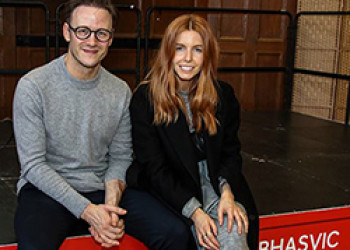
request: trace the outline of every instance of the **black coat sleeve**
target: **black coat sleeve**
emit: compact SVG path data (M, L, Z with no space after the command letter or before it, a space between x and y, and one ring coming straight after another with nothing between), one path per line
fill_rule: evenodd
M217 173L217 177L222 177L226 179L230 185L232 190L235 195L238 195L241 190L240 188L242 183L242 159L240 151L241 149L241 144L238 137L238 132L240 124L240 108L239 103L234 93L233 89L230 85L226 83L220 82L220 87L219 91L220 101L219 108L221 108L221 116L219 120L222 131L222 144L220 154L220 161L219 170Z

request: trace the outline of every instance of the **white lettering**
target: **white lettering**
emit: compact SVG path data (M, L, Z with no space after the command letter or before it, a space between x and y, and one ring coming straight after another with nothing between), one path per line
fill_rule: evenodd
M265 241L261 241L259 244L259 250L269 250L269 241L263 240Z
M299 248L297 249L300 250L307 250L308 248L308 243L302 240L305 238L306 241L308 239L308 235L302 235L299 239L299 244L304 246L304 247L303 249Z
M284 238L280 238L268 240L264 240L260 241L259 246L259 250L319 250L332 249L338 247L340 244L339 237L341 232L334 230L330 232L321 232L317 234L304 234L299 236L299 239L292 236L286 239Z
M274 240L271 241L271 248L269 249L273 250L278 249L283 250L284 240L285 239L281 238L280 243L280 245L274 246Z
M325 249L325 242L326 236L326 232L324 232L323 235L322 245L322 249Z
M316 250L321 239L322 235L322 233L318 234L318 235L316 243L314 240L314 237L311 233L310 237L312 248L314 250Z
M331 232L328 236L327 240L327 244L330 248L334 248L339 245L339 242L338 241L333 244L332 244L330 240L334 233L335 234L338 236L341 234L337 231L335 230Z
M296 250L295 245L294 239L295 238L291 237L288 242L286 248L286 250Z

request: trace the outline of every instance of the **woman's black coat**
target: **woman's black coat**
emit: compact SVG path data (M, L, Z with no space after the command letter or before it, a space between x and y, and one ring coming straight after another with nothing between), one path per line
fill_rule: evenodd
M127 186L132 187L147 189L156 194L180 214L185 204L190 198L195 197L201 202L202 198L196 155L189 131L185 116L180 112L178 120L167 125L153 125L154 113L152 104L149 100L148 85L146 84L138 87L132 98L130 108L134 154L135 158L127 173ZM230 85L223 82L218 82L217 87L219 99L216 115L218 121L217 134L211 136L205 133L207 161L210 179L216 193L220 198L219 177L225 178L228 182L237 201L243 204L248 213L250 221L248 241L251 249L256 249L258 233L258 217L254 201L247 183L242 173L242 160L240 152L240 143L237 135L240 121L240 115L239 104Z

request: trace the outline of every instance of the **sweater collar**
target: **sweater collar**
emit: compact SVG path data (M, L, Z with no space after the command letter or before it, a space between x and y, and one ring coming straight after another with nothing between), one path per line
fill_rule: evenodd
M95 88L98 84L101 73L101 66L100 68L97 75L92 79L83 80L75 78L75 77L70 74L66 66L64 61L66 54L63 54L59 59L60 62L59 63L62 70L65 74L66 78L68 78L70 83L74 86L80 89L88 89Z

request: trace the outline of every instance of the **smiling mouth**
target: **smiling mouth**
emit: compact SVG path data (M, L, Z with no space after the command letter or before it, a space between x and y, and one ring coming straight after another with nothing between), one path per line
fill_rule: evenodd
M81 49L86 53L91 54L95 54L99 51L98 50L86 49Z
M190 66L179 66L181 70L186 71L191 71L196 67Z

